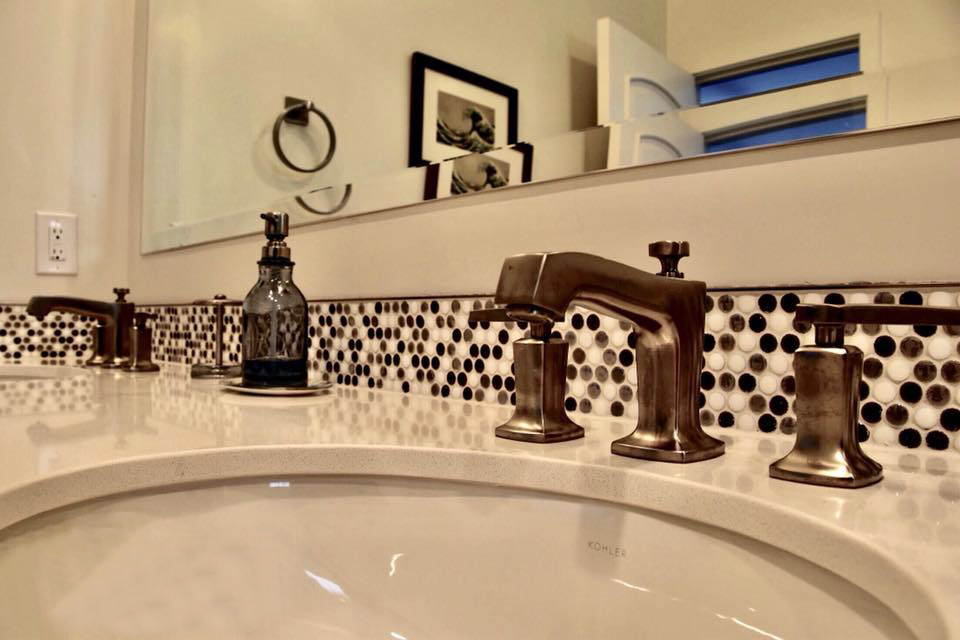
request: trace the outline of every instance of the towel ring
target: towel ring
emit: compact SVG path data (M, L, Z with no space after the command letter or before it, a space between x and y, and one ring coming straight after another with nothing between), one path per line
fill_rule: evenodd
M319 210L309 206L301 196L296 196L294 201L304 209L311 213L319 215L332 215L343 209L347 204L352 194L352 183L348 183L345 188L345 192L339 203L329 210ZM311 194L330 189L333 187L323 187L325 188L316 189L309 192Z
M336 133L331 121L323 112L316 108L312 101L298 101L291 103L291 99L287 98L288 105L280 115L275 120L272 133L272 140L274 149L278 157L283 164L292 170L303 173L313 173L319 171L329 164L332 159L336 149ZM330 141L327 153L323 160L316 166L312 168L302 168L292 163L283 152L280 142L280 132L281 126L285 121L294 124L305 126L308 122L307 118L310 112L316 114L323 122L327 129Z

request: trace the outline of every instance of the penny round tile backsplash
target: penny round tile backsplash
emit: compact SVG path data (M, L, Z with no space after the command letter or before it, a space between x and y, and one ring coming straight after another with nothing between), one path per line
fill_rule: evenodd
M492 296L474 297L391 300L314 301L309 304L311 365L316 375L345 386L385 390L508 406L516 401L512 343L527 332L523 323L470 323L470 310L493 306ZM813 339L811 326L793 319L797 303L894 303L960 307L960 288L896 286L885 289L709 291L706 300L703 370L701 374L700 415L703 426L787 434L794 434L796 385L792 365L793 352ZM860 392L859 440L896 447L960 451L960 327L858 325L846 327L846 342L864 351L864 369ZM572 413L633 418L637 415L635 351L636 338L629 323L583 308L573 308L553 332L569 344L565 408ZM80 364L89 354L90 323L68 315L52 315L42 324L24 314L22 306L4 306L0 318L0 359L4 363ZM197 305L148 306L158 317L154 324L154 351L156 360L185 363L212 362L214 357L215 309ZM224 357L227 362L240 363L240 308L227 306L224 319Z
M67 313L53 312L40 321L26 314L24 305L0 305L0 365L23 364L79 365L91 355L90 342L94 326L93 321Z

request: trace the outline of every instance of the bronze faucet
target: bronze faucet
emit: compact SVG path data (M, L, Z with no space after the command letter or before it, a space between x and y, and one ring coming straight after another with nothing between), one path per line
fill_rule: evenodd
M133 326L135 307L134 303L126 301L125 297L130 289L114 287L113 291L118 298L112 303L72 297L50 296L39 296L31 298L26 309L27 313L41 320L52 311L66 312L96 318L97 326L94 336L93 356L84 363L90 366L101 366L105 368L118 368L128 364L131 354L131 330Z
M622 456L673 462L692 462L722 455L725 443L702 432L698 407L699 382L703 348L705 283L683 279L675 264L689 252L689 243L659 242L650 245L650 255L661 259L662 271L656 275L593 255L578 253L530 253L505 259L494 300L502 308L471 313L471 321L513 320L531 322L531 336L514 344L518 403L514 417L495 431L499 437L536 442L553 442L582 437L583 430L567 418L563 405L567 346L561 339L549 337L553 323L563 321L567 308L576 303L632 323L637 335L636 349L639 413L638 425L632 433L612 443L611 452Z

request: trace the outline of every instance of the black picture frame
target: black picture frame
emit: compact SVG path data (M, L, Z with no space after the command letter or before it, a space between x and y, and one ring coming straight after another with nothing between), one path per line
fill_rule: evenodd
M408 167L429 165L431 160L423 157L423 151L425 84L425 77L427 69L479 87L486 90L504 96L507 101L507 146L517 143L518 119L518 89L498 81L420 52L413 52L411 63L412 74L411 79L410 127Z

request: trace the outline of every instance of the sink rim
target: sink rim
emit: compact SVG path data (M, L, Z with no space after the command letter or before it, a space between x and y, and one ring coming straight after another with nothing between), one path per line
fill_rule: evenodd
M649 473L640 468L619 468L574 461L533 458L506 453L393 446L328 444L324 445L267 445L206 449L136 457L69 470L9 487L0 493L0 531L41 513L91 500L153 490L175 490L192 484L285 476L379 476L441 480L533 490L561 496L592 499L684 518L757 540L793 554L850 581L889 607L919 638L960 638L960 622L947 615L946 598L923 580L919 573L881 548L847 530L787 506L718 487L707 487L688 480ZM541 468L539 473L531 473L531 464Z

